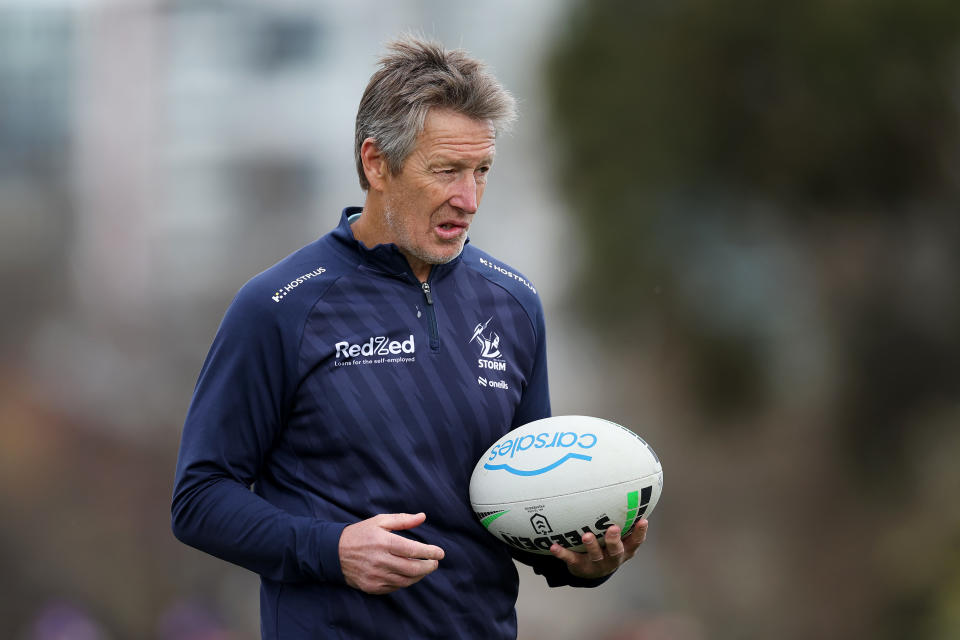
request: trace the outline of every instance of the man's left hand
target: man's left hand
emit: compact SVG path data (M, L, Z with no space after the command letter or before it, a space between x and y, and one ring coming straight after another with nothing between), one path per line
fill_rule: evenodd
M564 561L572 574L578 577L590 579L600 578L611 574L625 562L633 557L647 535L648 520L642 519L635 523L630 534L622 538L620 528L615 525L608 528L604 534L605 546L601 547L596 537L591 533L583 534L582 539L586 548L586 552L576 552L555 543L550 548L551 553L557 558Z

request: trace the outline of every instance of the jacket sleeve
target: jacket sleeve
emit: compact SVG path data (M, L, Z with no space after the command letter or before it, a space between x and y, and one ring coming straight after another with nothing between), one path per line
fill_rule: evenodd
M178 458L172 504L172 526L175 536L182 542L276 581L343 581L338 552L339 536L347 523L326 522L289 513L273 505L250 490L258 478L262 466L282 428L296 382L296 347L290 333L282 331L281 319L273 310L267 311L265 303L241 290L226 314L201 371L186 418Z
M511 428L515 428L551 415L551 408L549 390L544 313L539 298L535 297L535 304L527 308L527 312L531 319L535 333L534 360L533 366L514 416Z
M568 586L593 588L600 585L607 581L613 574L596 579L588 579L575 576L569 572L565 563L551 555L542 555L525 552L520 550L510 549L510 553L515 560L521 563L532 567L535 573L544 577L550 587Z
M512 429L533 421L551 416L551 411L547 370L546 345L544 313L538 297L533 320L537 338L536 355L533 370L514 417ZM595 587L605 582L610 576L598 579L585 579L572 575L564 562L552 556L530 553L519 550L509 549L514 560L532 567L535 573L544 577L550 587L566 586L579 587Z

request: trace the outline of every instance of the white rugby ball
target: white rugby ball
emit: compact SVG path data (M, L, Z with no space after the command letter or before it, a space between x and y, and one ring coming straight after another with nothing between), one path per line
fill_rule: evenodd
M482 525L493 535L513 548L546 555L554 542L577 551L584 551L581 534L592 532L601 540L606 529L616 523L625 535L640 517L649 517L661 495L663 479L661 463L652 448L635 433L613 422L586 416L557 416L532 422L512 430L494 443L477 463L470 481L470 503Z

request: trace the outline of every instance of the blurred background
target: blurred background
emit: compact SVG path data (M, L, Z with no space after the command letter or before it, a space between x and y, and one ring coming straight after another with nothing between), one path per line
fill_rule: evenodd
M520 638L635 640L960 637L960 53L960 4L949 0L815 0L486 1L482 5L431 0L116 0L0 0L0 573L0 637L18 640L244 640L259 637L257 577L176 543L169 529L169 501L181 425L200 365L228 301L246 279L335 226L342 206L363 203L352 160L353 117L384 42L405 30L417 30L487 60L521 104L517 132L498 141L498 160L471 240L521 270L538 286L547 309L554 413L598 414L643 434L664 460L666 488L640 555L600 590L551 590L522 567Z

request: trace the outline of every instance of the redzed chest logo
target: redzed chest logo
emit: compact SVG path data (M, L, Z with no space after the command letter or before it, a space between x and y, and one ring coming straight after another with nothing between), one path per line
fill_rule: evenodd
M340 341L334 344L335 351L333 363L335 367L364 365L403 364L416 362L416 348L414 335L410 334L407 338L393 339L388 336L374 336L354 344L346 340Z

